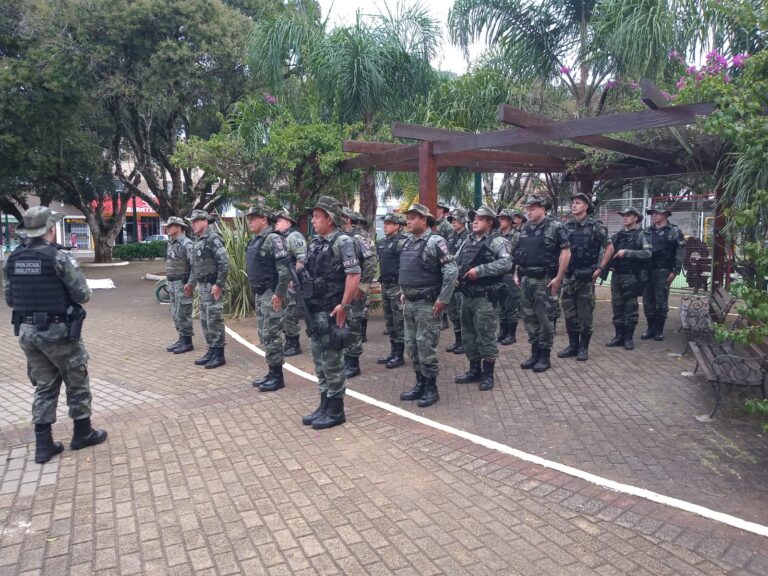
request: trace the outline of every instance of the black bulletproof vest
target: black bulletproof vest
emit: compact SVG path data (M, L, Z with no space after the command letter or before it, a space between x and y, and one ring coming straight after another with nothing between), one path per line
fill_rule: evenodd
M559 251L555 245L554 240L545 235L545 227L541 226L534 230L533 226L526 224L521 230L518 242L513 255L514 262L521 267L556 268L558 264L559 255Z
M399 283L401 287L422 288L427 288L440 287L442 284L442 275L440 263L428 264L424 261L422 256L428 242L428 238L414 242L412 238L407 239L400 255L399 278Z
M378 241L377 246L377 250L380 267L381 278L382 282L389 284L393 284L398 282L398 278L400 263L400 254L397 250L397 245L402 238L402 234L397 233L390 237L385 237Z
M448 242L449 247L451 250L452 254L456 254L457 251L464 240L469 234L469 231L465 228L462 232L458 233L454 232L449 235Z
M493 262L495 258L489 246L489 237L487 236L478 242L473 242L470 238L465 242L457 258L457 262L460 272L467 273L470 264L474 267ZM464 283L479 287L489 287L501 282L501 277L485 277L472 280L468 278L460 279Z
M341 234L337 234L331 242L319 236L315 237L310 244L305 265L315 288L315 292L312 299L317 300L340 299L344 292L346 280L346 276L341 259L334 257L332 248Z
M628 231L624 230L619 231L614 237L613 243L615 252L625 249L630 250L636 250L641 248L639 240L639 236L644 232L639 228L635 228ZM645 264L639 261L626 258L614 258L611 265L617 274L622 274L633 273Z
M575 221L570 221L567 225L569 236L569 240L571 251L571 259L569 265L569 270L573 270L577 268L589 268L597 265L600 253L601 245L594 239L594 227L597 222L593 220L580 227Z
M278 275L273 254L263 254L262 247L268 235L260 235L250 240L247 249L247 274L251 285L265 287L274 290L277 284L278 279Z
M25 314L37 313L65 314L72 301L64 284L55 269L55 260L57 249L51 245L34 244L16 249L9 258L6 265L9 279L11 284L12 306L15 312Z
M652 226L648 230L650 234L653 250L652 248L652 268L670 270L674 269L675 263L675 257L678 246L678 227L670 225L660 229Z

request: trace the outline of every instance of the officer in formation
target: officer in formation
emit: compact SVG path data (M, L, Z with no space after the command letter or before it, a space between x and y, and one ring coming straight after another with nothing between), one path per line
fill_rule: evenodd
M268 372L264 377L254 380L251 385L263 392L272 392L285 387L282 367L284 362L283 333L284 304L290 279L288 266L292 265L284 237L273 229L271 224L274 214L265 204L259 203L250 207L246 213L246 218L253 236L247 245L246 256L247 274L254 297L259 337L265 349Z
M595 304L595 282L612 257L613 251L607 228L602 223L591 216L594 211L594 206L590 197L582 192L571 197L571 216L566 224L571 253L571 257L562 288L561 303L569 341L569 345L558 354L559 358L575 357L579 361L588 361L588 350L593 331L593 315ZM603 256L600 262L601 251Z
M642 294L643 286L647 281L647 265L651 258L652 246L649 234L641 228L642 214L635 208L631 206L622 211L617 212L623 217L623 229L613 235L612 242L613 257L608 266L612 272L611 287L612 320L616 335L605 345L609 347L623 347L627 350L634 350L633 336L639 317L638 297ZM602 278L607 278L608 269L602 271Z
M167 351L177 354L185 353L194 350L192 339L193 333L192 313L193 303L192 297L184 294L184 286L188 283L191 269L193 241L185 234L188 224L180 217L170 217L167 221L162 223L169 237L167 248L166 273L167 285L171 306L171 314L178 336L177 342L167 347Z
M356 225L363 235L367 236L375 253L375 246L373 242L374 239L370 233L368 220L359 212L354 212L354 216L356 221ZM368 294L366 293L363 317L361 321L361 343L367 343L367 330L369 315L369 303L370 305ZM361 275L361 282L363 277Z
M434 231L445 239L447 240L453 231L451 224L448 218L451 212L450 206L442 202L438 202L436 206L436 214L435 218Z
M495 212L485 205L468 214L473 220L473 231L463 243L456 255L458 270L458 286L462 294L461 307L461 322L463 343L469 363L469 371L455 378L455 382L461 384L479 382L479 389L484 391L493 389L494 383L494 371L498 350L496 334L498 319L494 305L501 300L505 292L505 277L512 270L511 247L509 241L499 234L491 236L492 230L499 228L499 221Z
M302 292L306 297L312 319L312 353L320 394L320 404L314 412L302 418L302 423L319 430L345 423L344 400L346 385L346 375L343 357L345 344L344 330L353 301L359 290L361 268L354 240L343 232L342 206L336 199L321 195L316 206L309 209L312 225L316 233L309 246L305 268L305 279L307 286L302 286Z
M73 451L104 442L108 435L106 431L91 427L91 394L87 365L88 355L79 334L86 314L81 305L89 300L91 292L75 258L59 249L55 242L56 235L55 224L63 218L63 214L54 212L47 207L39 206L28 209L23 217L28 243L17 248L8 259L5 269L4 297L7 305L12 309L14 330L27 360L27 372L34 389L32 413L36 441L35 462L41 465L63 451L62 443L53 441L51 425L56 421L58 399L62 381L65 385L69 416L74 420L74 432L69 446Z
M189 217L195 237L192 252L191 274L188 282L184 287L184 294L191 298L193 289L197 287L200 303L200 316L202 329L208 346L206 354L193 362L208 369L214 369L225 364L224 348L225 344L225 331L223 313L223 296L229 270L229 260L223 240L209 225L213 218L205 210L194 210Z
M554 334L553 308L556 304L558 291L561 285L571 257L567 231L562 222L546 214L546 201L541 197L533 195L527 198L525 205L528 220L523 226L513 250L513 258L516 265L515 282L522 292L521 307L531 346L531 356L520 365L524 369L531 369L535 372L543 372L551 368L550 357Z
M406 217L409 235L400 256L399 280L403 301L405 344L413 363L416 380L415 387L400 395L401 400L409 401L418 400L418 407L426 407L438 402L439 396L436 381L438 374L437 346L439 342L441 319L443 312L451 300L458 275L458 270L452 254L444 237L431 231L436 220L426 207L420 204L413 204L406 213Z
M664 327L668 312L668 303L670 287L675 278L681 271L683 259L685 242L683 233L676 225L669 223L669 217L672 213L664 203L658 203L646 211L652 218L652 224L645 229L650 234L653 246L649 279L643 294L643 305L648 327L640 337L645 340L652 338L657 341L664 341Z
M449 235L447 241L452 254L456 254L463 241L468 237L470 232L467 227L468 221L468 216L466 211L457 207L447 219L450 223L452 227L452 231ZM455 337L455 342L444 350L456 354L464 354L465 351L462 340L461 323L461 301L462 295L459 290L455 290L447 310L447 313L453 326Z
M377 242L377 252L380 268L380 275L382 302L388 335L390 340L390 352L388 356L377 360L377 364L384 364L386 368L396 368L404 365L404 330L403 307L400 297L399 278L400 256L407 237L401 232L404 221L401 215L389 213L384 218L383 227L385 236Z
M284 237L286 246L290 256L291 263L299 272L303 267L306 259L307 245L304 235L296 228L298 221L283 207L275 213L276 218L275 229ZM286 342L284 350L284 356L294 356L302 353L300 342L299 309L296 302L295 287L289 287L285 300L286 304L284 318L284 329Z
M521 294L520 289L515 285L512 273L504 276L505 284L505 289L498 307L499 313L499 334L497 341L504 346L516 343L516 332L519 320ZM520 230L514 226L515 215L523 216L520 212L507 209L502 209L498 215L500 226L499 233L512 245L516 245Z
M522 228L523 224L527 223L527 219L523 212L515 208L512 212L513 227L519 232Z
M361 275L358 290L354 297L351 310L347 319L350 335L349 345L345 351L346 378L352 378L361 375L359 360L363 350L363 322L365 315L368 294L371 284L375 279L378 268L378 261L371 237L365 229L359 223L360 219L358 214L348 208L343 208L342 216L344 224L343 230L352 239L357 248L361 271Z

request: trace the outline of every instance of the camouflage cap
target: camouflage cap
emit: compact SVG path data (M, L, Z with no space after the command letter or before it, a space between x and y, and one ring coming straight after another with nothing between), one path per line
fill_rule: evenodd
M631 214L633 214L637 217L638 221L642 219L642 215L640 211L636 208L633 206L629 206L623 210L618 212L619 215L624 216Z
M523 222L527 222L527 218L523 212L519 209L512 209L511 212L513 217L517 217L522 218Z
M467 211L461 208L455 208L452 212L446 219L450 222L456 220L466 225L469 221Z
M161 226L166 227L170 225L177 225L183 228L188 228L189 224L187 221L180 217L173 216L168 218L166 222L161 222Z
M433 226L436 222L436 218L431 213L427 207L421 204L414 203L406 210L405 214L412 213L416 213L426 217L429 226Z
M246 217L250 216L265 217L269 219L273 217L274 215L273 211L266 204L262 203L258 203L250 206L246 211L245 215Z
M511 221L514 215L515 215L511 209L506 208L499 211L499 212L497 216L499 219L503 218L507 218Z
M587 212L588 214L592 214L594 211L594 204L591 198L585 193L580 192L571 196L570 200L572 201L578 199L583 201L588 205Z
M527 207L533 205L538 205L544 207L545 209L548 208L549 204L544 198L538 195L529 195L524 202L523 206Z
M26 234L29 238L33 238L43 236L49 230L59 221L63 219L64 214L55 212L46 206L35 206L27 210L23 217Z
M650 208L646 210L646 214L661 213L668 215L666 216L671 216L672 212L669 208L665 203L656 203Z
M350 208L346 207L343 207L341 211L341 215L350 219L351 222L354 223L356 222L355 212Z
M354 212L353 214L354 222L360 224L364 225L368 225L369 224L368 220L362 213L358 212Z
M390 212L392 213L388 213L384 216L383 223L393 223L399 225L403 225L402 216L396 213Z
M330 216L337 227L341 227L343 225L342 214L343 209L341 203L337 200L328 196L320 196L317 201L316 205L311 207L305 208L307 212L311 213L316 209L320 209Z
M441 209L447 212L450 212L451 208L450 207L447 203L440 201L436 202L436 207Z
M277 211L274 214L276 218L282 218L290 221L294 225L298 225L298 219L292 216L286 208L282 208Z
M477 217L481 217L490 218L493 223L493 227L495 228L499 227L500 223L497 214L489 207L484 205L474 210L470 210L468 214L470 219L474 220Z
M195 209L187 218L188 221L203 220L212 221L213 219L207 211L199 209Z

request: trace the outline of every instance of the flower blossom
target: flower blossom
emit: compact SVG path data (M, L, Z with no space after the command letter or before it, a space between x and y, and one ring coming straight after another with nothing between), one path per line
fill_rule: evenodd
M734 56L732 59L731 63L734 68L742 68L745 62L751 55L745 53L741 53Z
M559 68L559 72L563 74L569 74L571 71L572 70L568 67L566 66L562 66Z
M278 101L276 96L269 94L264 96L265 101L269 104L273 105L277 104Z

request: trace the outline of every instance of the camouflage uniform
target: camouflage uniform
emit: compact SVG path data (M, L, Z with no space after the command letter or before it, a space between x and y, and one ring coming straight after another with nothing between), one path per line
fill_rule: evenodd
M516 332L519 321L520 312L521 290L516 286L512 273L504 276L505 286L505 290L498 305L500 332L498 340L502 345L508 345L516 342ZM516 246L519 234L519 230L512 227L509 233L505 234L499 230L500 234L510 243L510 246ZM499 218L505 217L510 219L518 212L508 209L504 209L499 212Z
M398 281L400 254L407 238L398 228L395 232L382 238L377 244L377 252L381 273L380 278L383 310L390 342L390 355L377 360L377 364L384 364L388 368L395 368L403 365L404 339L404 329L403 306L401 302L399 285ZM384 223L402 224L399 216L394 214L386 214Z
M193 335L192 310L194 298L185 296L184 287L187 283L190 275L191 267L193 242L183 232L176 237L168 241L166 259L166 271L167 285L171 307L171 314L179 338L178 342L167 349L171 352L182 353L178 348L183 346L184 352L192 350L191 339ZM164 224L184 225L183 221L179 218L173 218Z
M447 314L454 328L455 340L454 344L445 349L446 351L461 355L465 352L462 340L461 325L461 303L462 295L460 291L456 290L447 309ZM452 231L447 240L451 253L455 255L461 245L471 232L466 228L467 220L467 215L465 211L461 209L456 209L448 219L451 223L455 217L465 224L465 228L460 232Z
M290 340L294 340L297 347L300 334L299 321L299 312L295 294L293 287L290 287L286 297L286 308L284 320L284 328L286 337ZM291 228L283 233L286 243L286 245L291 257L292 264L297 266L297 268L302 267L306 258L307 248L307 244L303 234L294 228Z

